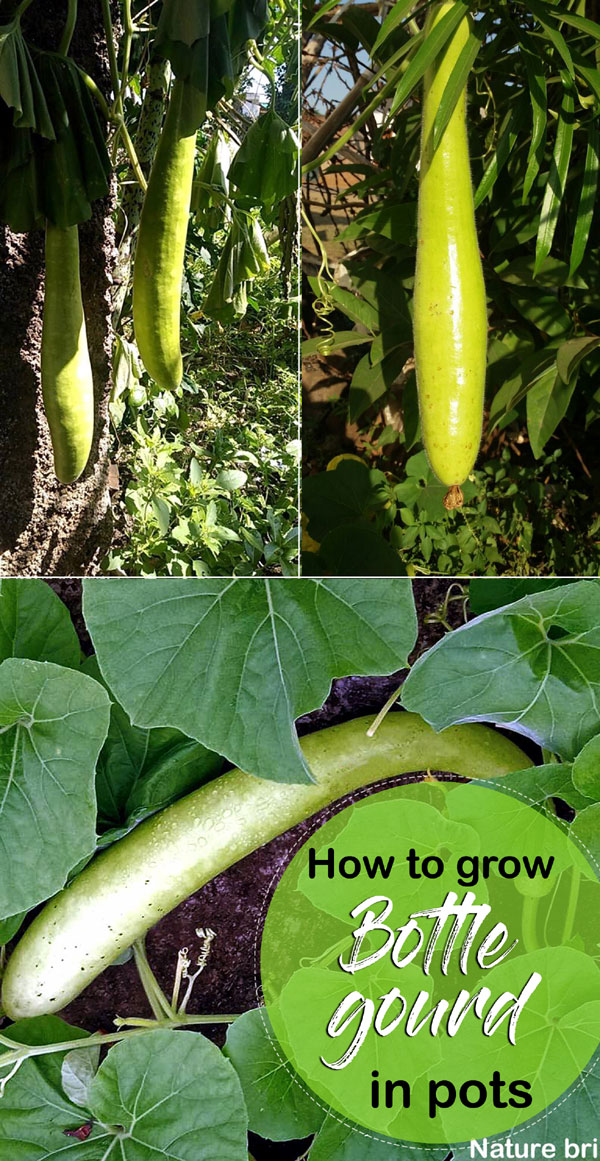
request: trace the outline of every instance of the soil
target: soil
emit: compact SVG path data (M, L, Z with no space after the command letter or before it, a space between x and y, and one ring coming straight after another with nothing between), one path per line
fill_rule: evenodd
M92 219L80 228L82 290L87 323L88 340L96 391L96 431L89 465L82 479L72 486L60 485L54 476L51 444L43 409L39 374L43 299L44 241L42 232L14 235L7 229L0 229L0 299L3 304L3 340L0 349L0 410L4 418L0 435L0 576L85 575L95 573L111 542L112 524L107 483L108 409L111 370L110 271L114 257L113 196L96 205ZM100 0L80 6L72 53L78 64L90 74L105 93L111 91ZM27 38L39 47L55 49L59 41L66 12L66 0L55 0L49 5L34 5L22 23Z
M294 844L318 823L319 816L294 828L220 875L162 920L147 936L148 959L163 989L170 992L179 948L188 947L196 955L200 949L196 929L210 927L217 933L206 968L196 986L189 1010L193 1012L240 1013L257 1005L257 984L255 970L255 947L262 908L277 878L282 874ZM67 1021L91 1031L110 1030L115 1015L152 1015L132 962L106 970L63 1014ZM330 695L322 707L298 720L298 733L304 734L365 714L376 713L402 682L406 671L387 677L349 677L334 681ZM419 624L418 647L411 660L438 641L446 632L438 618L450 589L456 593L458 586L444 579L421 579L413 584ZM81 613L81 586L78 580L54 581L51 585L69 607L85 653L92 651ZM303 1152L301 1145L266 1144L256 1140L251 1151L256 1161L291 1161ZM454 629L464 621L462 600L449 603L444 619ZM224 1041L224 1026L206 1027L206 1034L220 1044Z

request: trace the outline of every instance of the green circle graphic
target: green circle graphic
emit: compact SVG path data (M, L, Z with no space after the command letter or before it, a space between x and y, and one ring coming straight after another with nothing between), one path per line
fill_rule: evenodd
M267 1011L285 1063L334 1114L395 1140L428 1144L454 1143L509 1131L540 1114L575 1083L600 1044L600 886L593 865L560 824L522 799L489 784L444 782L409 784L382 791L339 812L304 843L287 868L275 892L267 914L261 950L262 981Z

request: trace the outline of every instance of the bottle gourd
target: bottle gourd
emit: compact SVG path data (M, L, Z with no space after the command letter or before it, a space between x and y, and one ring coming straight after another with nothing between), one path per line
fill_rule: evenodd
M70 885L49 901L21 938L8 961L2 983L2 1009L13 1020L59 1011L155 923L208 881L267 842L353 790L388 777L425 769L443 770L469 778L494 778L529 767L531 761L510 739L481 724L460 724L437 733L414 712L389 713L372 738L366 732L373 719L360 718L305 736L299 741L315 780L305 784L278 783L232 769L148 819L93 860Z
M87 343L86 326L81 293L78 226L60 228L48 223L46 229L46 272L41 359L42 394L53 446L55 470L58 479L65 484L75 482L84 471L91 451L94 426L94 392L92 371Z
M445 501L447 509L460 506L464 500L460 487L474 466L481 440L487 345L487 319L485 287L476 231L466 123L466 85L434 153L433 148L433 125L448 79L469 36L471 19L465 16L425 76L423 94L414 311L414 338L416 371L423 442L431 466L439 480L449 488ZM425 24L426 36L453 5L452 0L431 6Z
M205 98L190 82L176 79L173 84L168 109L150 177L142 211L135 259L133 289L133 314L135 335L141 358L149 374L162 389L174 390L180 385L183 372L180 338L181 288L193 182L197 129L203 118Z

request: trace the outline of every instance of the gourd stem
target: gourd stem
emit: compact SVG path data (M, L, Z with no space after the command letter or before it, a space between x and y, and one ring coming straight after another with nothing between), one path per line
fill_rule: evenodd
M70 1051L79 1048L87 1048L112 1044L138 1036L148 1035L158 1029L175 1029L200 1024L232 1023L239 1015L197 1016L184 1015L182 1019L158 1020L120 1032L95 1034L75 1041L58 1042L50 1045L17 1046L8 1037L0 1036L0 1043L13 1050L0 1054L0 1068L8 1067L32 1057Z
M59 48L59 55L64 57L68 56L78 16L78 0L68 0L68 9L67 18L64 31Z
M169 1019L173 1018L174 1012L151 969L147 958L144 938L133 943L134 957L139 976L147 998L156 1019L159 1020L165 1016Z

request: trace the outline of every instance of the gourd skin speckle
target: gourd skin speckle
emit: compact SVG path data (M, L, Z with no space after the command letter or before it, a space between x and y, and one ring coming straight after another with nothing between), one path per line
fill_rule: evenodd
M414 337L416 370L423 441L429 462L438 479L449 488L464 483L475 463L481 439L486 365L487 335L486 293L476 231L466 125L466 88L461 95L434 155L432 141L433 124L446 84L469 34L471 21L463 19L439 58L427 71L424 80L414 307ZM426 34L454 6L451 0L431 7L426 20Z
M56 476L63 484L72 483L81 476L89 460L94 430L94 395L93 376L87 342L86 326L81 293L79 239L78 226L61 229L48 223L46 229L46 272L41 356L41 375L44 406L52 441Z
M12 1020L60 1011L151 926L211 879L265 843L352 790L383 779L425 769L443 770L470 778L492 778L530 766L529 758L510 740L490 728L476 724L459 725L437 733L416 714L403 711L387 715L372 739L365 734L372 718L361 718L305 736L300 743L316 782L308 784L284 784L250 776L238 770L230 771L147 820L87 866L71 885L54 897L32 923L10 956L2 983L2 1007Z

